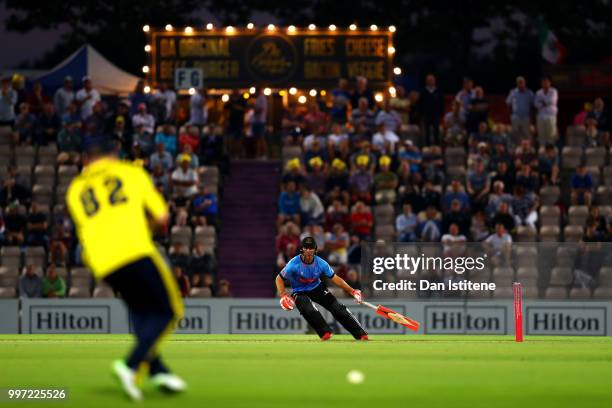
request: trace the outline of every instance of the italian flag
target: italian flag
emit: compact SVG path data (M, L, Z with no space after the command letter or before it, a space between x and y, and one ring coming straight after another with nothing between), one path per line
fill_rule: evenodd
M559 64L563 62L567 54L567 49L558 39L554 32L547 27L545 23L540 23L539 28L539 40L541 48L541 52L542 58L552 64Z

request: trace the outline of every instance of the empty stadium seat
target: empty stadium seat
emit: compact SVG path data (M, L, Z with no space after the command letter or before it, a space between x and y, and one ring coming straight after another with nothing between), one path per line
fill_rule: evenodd
M91 294L89 288L82 287L76 286L78 287L71 287L68 294L68 297L73 298L90 298Z
M540 209L540 216L539 218L541 225L548 225L559 226L560 221L561 213L560 209L556 206L552 205L542 205Z
M17 295L17 290L13 287L0 287L0 298L15 298Z
M33 146L27 146L19 146L15 147L15 161L17 165L27 166L31 167L35 165L36 161L36 154L35 150Z
M572 288L570 292L570 298L577 299L590 299L592 295L591 290L592 289L586 288Z
M537 239L537 231L534 227L528 226L521 226L523 225L517 227L517 240L520 242L535 242Z
M10 268L14 268L19 269L21 266L21 260L22 256L21 249L16 246L4 246L0 248L0 253L2 261L2 265Z
M561 193L559 186L545 186L540 189L540 203L543 205L555 205L559 200Z
M551 272L549 284L552 285L559 285L566 286L572 283L574 278L573 276L573 272L572 268L566 267L554 267Z
M589 210L587 206L583 205L576 205L574 206L570 206L568 213L569 224L572 225L584 226L587 218L589 214Z
M559 226L554 226L546 225L541 227L539 233L540 241L547 242L556 242L560 241L560 230Z
M558 287L550 287L546 289L545 293L545 297L548 299L566 299L567 297L567 290L566 288Z
M581 240L584 234L584 230L583 226L573 225L569 225L565 227L564 232L564 240L567 242L577 242Z
M584 145L586 140L586 130L584 126L580 125L578 126L568 126L566 132L566 144L569 146L576 146L576 147Z
M562 150L562 169L574 169L579 166L582 162L583 154L583 148L579 147L565 146Z
M46 267L47 263L47 257L46 252L44 247L26 247L24 255L24 264L26 265L31 264L41 268Z
M209 287L192 287L189 294L190 297L199 298L208 298L212 297L212 293Z
M585 166L604 166L605 164L607 152L605 147L589 147L585 149Z

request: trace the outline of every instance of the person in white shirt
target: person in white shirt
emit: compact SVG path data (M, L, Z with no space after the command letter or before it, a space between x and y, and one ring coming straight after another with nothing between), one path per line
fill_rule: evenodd
M495 232L488 237L485 241L485 243L494 253L493 261L496 265L500 264L502 260L508 262L510 258L513 241L511 235L507 233L505 226L501 223L497 223L495 226Z
M154 134L155 128L155 120L153 116L147 112L147 108L145 103L140 103L138 106L138 112L132 116L132 124L134 128L136 128L141 125L143 126L145 132L150 134Z
M54 97L54 102L55 110L57 114L60 118L67 112L68 107L75 99L75 93L73 87L73 82L72 77L66 76L64 79L64 86L56 91Z
M557 127L557 117L558 109L557 105L558 99L558 92L553 86L552 88L550 79L545 77L541 82L542 88L538 90L535 96L534 105L537 110L537 125L538 139L541 144L552 143L556 142L558 136Z
M375 148L379 149L382 154L387 154L391 155L395 153L395 146L400 140L397 134L393 131L387 130L385 124L380 124L378 132L373 135L372 140L372 144Z
M76 100L80 107L81 119L84 120L91 116L93 112L93 106L101 100L99 92L93 88L91 79L87 76L82 79L83 84L83 88L79 90L76 94Z
M190 124L196 126L200 127L206 125L208 117L208 113L206 93L204 87L192 95L190 101Z
M174 190L174 195L177 206L184 206L187 202L187 200L197 193L197 187L199 179L196 171L190 167L191 159L189 155L182 154L180 157L180 164L172 173L171 180Z
M441 239L443 246L443 251L446 256L458 256L465 252L466 248L465 243L467 242L467 238L464 234L460 234L460 230L458 224L452 223L449 227L448 233L444 234Z
M153 100L157 103L163 106L164 115L163 119L165 122L170 121L174 114L174 110L176 105L177 97L175 92L171 89L169 89L167 83L161 82L158 89L153 96Z

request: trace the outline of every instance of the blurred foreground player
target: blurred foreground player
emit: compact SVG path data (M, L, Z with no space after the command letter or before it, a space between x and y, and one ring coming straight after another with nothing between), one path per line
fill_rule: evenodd
M344 305L340 303L321 281L321 275L325 276L355 299L358 303L362 301L362 293L358 290L354 289L335 273L326 261L315 255L317 248L315 240L311 237L305 237L301 243L301 253L290 260L282 271L277 276L275 281L278 294L281 298L280 305L285 310L291 310L296 306L301 314L322 340L328 340L332 335L332 330L312 302L316 302L331 312L335 319L358 340L368 340L368 335L354 316ZM290 283L293 291L291 296L285 293L285 280Z
M166 262L160 255L153 242L149 222L155 227L165 225L168 220L167 205L152 183L151 178L142 167L120 161L110 153L110 147L102 141L94 141L86 150L85 167L80 175L73 180L67 192L67 204L76 227L80 243L83 247L83 259L97 279L104 279L113 289L119 293L129 308L137 342L127 359L114 361L113 370L128 396L135 400L142 400L142 392L138 385L140 374L145 374L148 369L152 382L162 390L176 392L186 390L186 382L170 372L160 359L159 346L162 338L173 330L176 322L183 314L183 305L176 283Z

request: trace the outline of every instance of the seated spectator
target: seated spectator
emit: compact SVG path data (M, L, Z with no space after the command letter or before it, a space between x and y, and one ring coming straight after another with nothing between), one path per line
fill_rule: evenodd
M136 105L137 107L137 111L132 117L132 124L134 128L142 126L145 132L151 135L155 134L155 119L152 115L147 112L147 107L145 103L140 103ZM170 146L166 146L169 152L171 152ZM174 146L174 151L176 151L176 143Z
M373 172L374 168L375 168L377 156L372 150L369 140L361 140L358 144L359 149L350 156L350 168L351 172L355 170L358 166L357 159L362 156L367 156L368 160L368 169Z
M420 173L421 167L423 161L423 157L419 149L412 140L406 139L404 142L404 149L400 151L398 155L399 159L403 161L407 161L410 167L410 171L415 174Z
M571 201L572 205L578 205L583 204L589 206L592 204L592 193L594 186L593 180L591 174L587 170L585 166L581 164L577 167L576 172L572 175L570 184L571 188Z
M320 158L324 162L328 161L327 152L323 148L321 143L318 139L314 139L310 145L310 147L304 152L303 159L307 166L307 170L311 170L310 165L310 160L314 158Z
M51 101L45 94L41 83L37 81L33 84L31 92L26 96L26 101L30 107L30 111L36 116L40 115L43 111L45 104L49 104Z
M2 182L0 186L0 206L4 207L13 202L25 203L31 198L31 192L28 183L22 175L17 172L17 167L13 165L8 165L6 173L2 179Z
M48 239L48 223L47 216L41 211L38 203L33 201L31 204L30 212L27 218L27 235L26 242L28 245L41 246L47 247Z
M22 245L25 240L25 231L27 223L27 220L25 216L19 213L19 204L13 203L7 207L7 212L4 217L5 233L5 241L7 245Z
M350 121L354 128L356 128L360 125L363 125L366 129L367 132L372 133L375 127L375 117L374 112L369 109L369 102L367 98L363 97L359 99L357 108L352 110L351 119Z
M584 232L582 239L581 237L581 242L587 243L588 242L598 242L602 241L603 237L603 234L598 230L597 225L598 224L588 224L587 222Z
M485 212L481 211L475 213L472 218L471 222L470 235L473 242L479 242L484 240L488 237L489 233L489 229L487 227Z
M188 278L185 274L181 266L173 265L173 272L180 292L183 297L188 297L191 287L190 286L190 282Z
M485 241L485 244L493 253L492 261L494 265L507 264L510 260L512 249L512 237L508 233L502 223L497 223L495 226L495 232L488 237Z
M173 266L179 266L183 271L188 270L189 266L190 259L189 252L189 248L185 244L181 243L175 243L171 245L168 258Z
M374 176L375 199L378 204L394 204L396 199L396 189L398 185L398 176L390 170L391 160L390 156L383 156L379 159L380 171Z
M446 113L443 119L443 122L445 130L445 135L444 139L447 146L452 147L462 147L465 142L465 115L463 110L461 101L455 100L452 105L452 110Z
M498 170L499 164L500 162L504 162L508 168L513 167L513 160L512 156L509 152L507 146L501 143L495 143L493 146L493 150L490 156L488 167L488 171L494 172Z
M457 255L457 247L464 248L467 241L467 237L460 231L460 227L455 223L451 223L448 228L448 232L441 237L441 241L443 245L444 249L444 253L446 256L453 255Z
M491 156L489 149L489 144L485 142L481 142L477 144L476 148L470 151L467 162L468 167L474 167L477 162L483 162L485 169L488 168Z
M347 119L348 108L350 104L351 94L350 95L348 80L345 78L340 78L338 81L338 87L332 90L332 105L330 114L332 123L336 123L345 124Z
M468 211L470 206L470 200L468 195L465 191L460 181L454 178L451 182L450 188L446 191L443 197L442 208L444 212L450 211L450 206L453 200L458 200L461 204L463 211Z
M490 225L493 230L497 224L503 224L506 231L514 231L516 223L516 219L513 214L513 207L511 207L511 204L505 202L501 202L496 212L492 214Z
M441 186L435 186L431 181L427 180L424 184L421 190L422 202L424 207L431 206L437 209L440 209L440 202L442 197L441 192ZM463 209L467 211L467 207Z
M37 121L34 141L36 145L41 145L45 146L50 143L52 144L56 143L58 133L62 126L60 118L55 112L54 104L48 103L44 105L42 113Z
M326 249L328 252L328 261L332 264L345 264L347 261L347 251L350 242L349 235L341 224L335 224L332 229L332 231L326 234Z
M92 115L83 120L83 126L85 131L84 136L93 136L100 135L104 134L107 120L107 118L103 104L100 100L93 105Z
M198 191L191 200L190 215L192 225L208 225L217 226L218 210L218 201L216 195L210 192L207 186L200 186Z
M505 203L511 205L513 201L513 197L509 194L504 191L505 189L504 183L499 180L493 183L493 190L488 199L488 203L486 208L486 212L490 219L492 218L498 210L501 203Z
M282 183L286 186L290 182L294 182L298 188L305 183L306 179L302 173L302 167L300 161L300 159L296 157L288 161L285 166L287 171L282 178Z
M278 209L279 213L277 219L277 229L279 227L288 221L293 221L299 225L301 224L300 215L300 193L296 191L296 183L290 180L286 185L285 190L281 192L278 201Z
M591 119L595 120L596 126L599 132L605 133L610 131L610 118L605 108L604 100L600 97L595 99L593 104L593 108L587 115L587 119Z
M179 150L183 151L184 146L187 145L191 146L191 150L195 152L199 150L200 138L200 133L198 127L194 126L189 126L184 133L180 134L178 142L179 144ZM164 130L164 134L174 134L173 129L169 128L171 129Z
M527 194L525 190L520 184L515 187L515 192L513 202L513 210L517 224L536 228L536 223L538 219L538 213L539 201L535 194Z
M469 137L468 144L471 149L473 149L480 143L491 143L491 136L489 132L489 128L487 122L479 122L478 126L476 131L471 133Z
M197 241L194 246L191 257L189 261L187 272L189 276L210 274L214 274L215 270L215 260L213 255L207 252L205 244L201 241Z
M461 206L461 202L458 200L453 200L451 203L450 211L443 215L442 230L443 233L448 233L451 225L454 224L458 226L461 234L464 235L468 235L470 230L470 223L471 219L468 213L462 210Z
M508 163L504 161L500 161L497 165L496 171L492 174L491 183L493 184L500 181L504 184L504 193L512 193L514 188L514 181L515 183L514 175L510 172Z
M175 132L174 127L168 124L165 124L162 129L163 130L155 135L154 141L156 145L160 144L164 144L166 150L173 158L177 153L178 149L178 145L177 138ZM146 133L146 127L145 130Z
M50 298L61 298L65 297L66 293L66 283L62 277L58 276L55 265L51 264L47 269L46 276L42 280L42 293L43 297Z
M301 145L301 137L305 129L305 124L303 115L300 112L296 103L290 102L286 110L284 110L281 122L281 131L283 138L283 143L286 145Z
M374 150L382 154L393 155L396 151L396 146L400 141L400 139L396 133L392 131L387 129L385 123L381 123L378 127L378 132L375 133L372 138L372 145Z
M515 168L520 169L524 164L535 168L538 164L538 158L536 150L532 143L531 139L522 139L520 144L515 150L514 154L515 160L514 164Z
M417 237L416 236L416 230L418 226L418 221L416 215L412 211L412 205L406 202L403 206L403 212L396 217L395 226L397 233L397 238L398 242L415 242Z
M326 230L331 231L336 224L340 224L346 229L348 229L350 219L348 215L348 211L347 206L343 204L340 200L336 199L332 203L328 208L326 212L326 222L325 224Z
M424 152L422 159L422 168L423 178L430 181L436 185L443 185L445 180L444 168L445 170L444 158L441 147L434 145L429 148L427 152Z
M164 198L168 199L170 195L170 178L168 173L164 171L161 163L158 163L154 166L152 166L151 175L154 185L157 189L164 197Z
M159 165L166 173L172 169L174 163L173 156L167 151L164 143L158 142L156 145L156 151L150 156L149 163L150 168L153 168Z
M362 202L358 201L354 206L350 216L351 226L351 234L358 236L362 240L367 240L371 237L372 233L373 223L373 218L372 213L368 207Z
M306 176L306 185L314 192L320 197L324 197L325 193L325 188L327 180L327 175L323 167L323 162L320 157L315 157L309 160L309 165L311 170Z
M132 136L133 145L138 145L142 151L143 155L149 156L152 154L154 147L154 142L151 134L147 133L142 125L140 125L135 128L135 132Z
M294 222L288 222L279 228L279 233L276 238L276 252L278 253L286 251L286 247L290 244L297 248L299 247L300 243L300 229Z
M539 158L539 164L538 169L541 179L541 183L543 186L550 185L557 185L559 181L560 166L559 165L559 157L558 152L554 145L549 143L545 147L543 154Z
M327 117L326 113L321 111L319 105L315 100L309 104L307 114L304 116L305 130L308 133L312 133L316 131L321 128L325 128L327 121Z
M224 298L228 298L232 297L231 291L230 288L230 283L227 279L223 279L218 282L217 288L218 286L216 293L215 291L215 296L218 297Z
M202 174L204 169L200 169L200 165L199 158L194 152L192 149L191 145L187 144L185 144L182 148L181 152L177 156L177 160L175 164L180 165L178 158L182 156L183 155L188 155L191 159L190 163L190 167L195 170Z
M15 144L32 144L33 138L35 137L36 125L36 116L30 112L30 105L23 101L19 106L19 114L16 116L13 128L14 132L13 140Z
M216 288L214 284L214 279L213 275L209 274L205 274L203 275L194 275L193 278L199 277L202 276L201 280L201 284L200 287L207 288L209 288L213 297L216 293Z
M434 206L430 205L424 212L424 214L419 214L420 222L417 231L417 235L422 242L438 242L441 237L441 214Z
M347 132L345 127L339 122L332 123L331 132L328 136L327 140L327 144L330 156L334 157L337 155L341 155L345 156L348 155L349 149L349 136Z
M588 115L593 109L593 104L589 102L585 102L583 105L583 110L574 116L573 123L574 126L584 125L586 119Z
M531 194L535 193L539 186L539 182L537 174L533 173L531 167L528 165L523 165L520 169L520 171L516 174L515 187L518 185L522 186L527 194Z
M120 149L120 157L123 158L127 156L131 147L132 141L132 132L128 131L125 120L122 116L118 116L115 120L115 124L110 133L110 137Z
M349 177L346 163L338 158L337 158L332 161L331 170L326 182L325 192L326 190L326 198L325 200L328 204L332 202L336 199L340 200L345 205L349 205L349 196L348 192L349 186Z
M280 272L292 258L296 256L297 252L297 248L293 243L289 243L282 252L278 252L276 261L277 271Z
M357 168L350 177L351 197L351 201L354 202L361 200L368 204L372 202L371 190L373 185L373 178L368 168L369 162L369 156L362 155L357 158Z
M300 194L300 212L302 225L315 224L322 224L324 217L324 207L319 197L307 186L302 186Z
M391 108L390 99L386 98L383 103L383 109L379 110L375 118L375 124L379 127L383 124L385 130L394 134L397 134L401 129L402 120L398 112Z
M138 113L138 112L143 104L146 108L146 104L150 101L150 94L145 93L144 90L145 84L143 80L138 80L133 91L129 93L128 98L129 103L131 108L129 113L133 116Z
M34 264L28 264L24 269L24 271L19 281L19 296L26 298L38 298L42 297L43 293L42 288L42 280L36 272Z
M589 214L586 221L586 225L595 225L598 232L602 234L605 234L607 226L606 225L606 221L605 217L601 215L600 208L596 206L592 206L589 210Z
M472 169L467 172L466 183L467 191L470 196L470 205L473 210L476 211L484 209L487 203L487 197L490 191L491 183L489 174L485 170L485 165L483 161L477 161Z
M80 155L82 140L81 138L80 127L73 123L64 122L62 130L58 134L57 139L58 151L59 153L57 159L58 165L67 164L78 164L80 161Z
M50 263L54 265L64 266L67 265L69 250L72 249L74 241L73 226L69 216L63 216L57 217L56 215L55 224L52 233L49 248Z
M199 180L197 172L190 168L191 157L185 155L181 155L180 160L180 165L174 171L171 176L171 183L173 188L175 201L177 206L181 207L186 205L187 200L197 193L198 189L197 187Z

